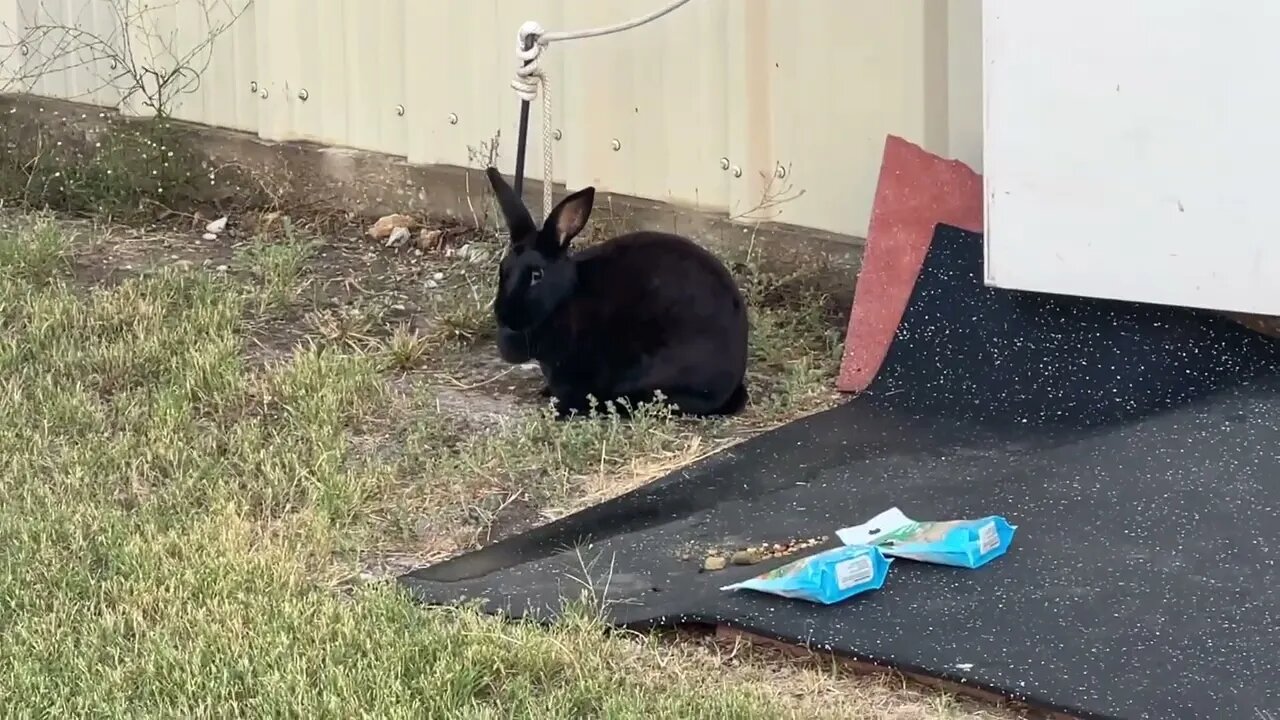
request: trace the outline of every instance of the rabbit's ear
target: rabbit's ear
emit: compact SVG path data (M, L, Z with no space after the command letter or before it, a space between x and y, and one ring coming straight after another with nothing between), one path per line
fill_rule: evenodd
M595 188L589 186L566 197L552 210L543 227L543 237L552 233L560 250L566 249L570 241L584 229L593 207Z
M536 227L527 209L522 201L496 168L490 166L485 173L494 191L508 228L511 242L515 244L521 243L536 232Z

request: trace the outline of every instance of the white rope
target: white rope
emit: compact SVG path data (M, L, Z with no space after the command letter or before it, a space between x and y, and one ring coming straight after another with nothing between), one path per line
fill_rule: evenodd
M542 97L543 193L543 219L550 215L552 204L552 127L550 85L546 74L539 64L542 49L554 42L602 36L638 27L653 21L686 4L690 0L675 0L666 6L643 16L619 24L584 30L547 33L537 21L527 21L519 28L517 42L517 57L520 63L511 85L522 101L532 102L538 97L540 88Z
M511 83L522 101L531 102L538 96L541 85L542 107L542 133L543 167L542 197L543 201L543 220L550 216L553 201L552 190L553 157L552 142L552 106L550 84L546 73L539 67L538 58L541 46L534 35L535 40L532 46L532 59L526 64L522 64L517 70L517 78ZM532 25L539 33L542 29L533 21L522 24L518 48L518 55L526 55L525 47L526 41L525 30Z

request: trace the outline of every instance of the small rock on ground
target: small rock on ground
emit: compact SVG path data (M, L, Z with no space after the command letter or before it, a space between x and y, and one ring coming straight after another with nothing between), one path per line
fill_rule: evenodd
M410 231L417 226L417 222L411 217L401 214L391 214L380 218L367 230L366 234L373 239L381 241L386 240L400 227Z

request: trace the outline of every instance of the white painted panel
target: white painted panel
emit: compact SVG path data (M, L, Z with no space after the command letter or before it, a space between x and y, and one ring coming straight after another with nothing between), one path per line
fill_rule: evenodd
M1030 0L984 0L985 102L986 282L999 287L1264 314L1280 314L1280 241L1275 240L1276 174L1280 159L1275 127L1280 113L1280 67L1280 4L1272 0L1235 0L1223 3L1188 0L1037 2Z

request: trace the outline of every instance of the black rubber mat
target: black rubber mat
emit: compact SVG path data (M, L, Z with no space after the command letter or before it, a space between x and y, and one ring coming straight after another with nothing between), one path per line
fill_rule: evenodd
M481 550L404 576L401 581L424 603L447 604L478 600L490 611L549 620L588 583L605 599L611 622L636 627L694 622L718 624L994 691L1050 709L1099 718L1280 718L1280 376L1277 343L1215 316L1177 309L993 290L981 285L981 236L940 225L886 363L868 392L830 411L784 426L625 496ZM976 571L895 561L884 588L831 607L718 588L784 562L703 572L697 547L746 545L833 534L894 505L917 519L954 519L1000 513L1019 528L1009 553Z

